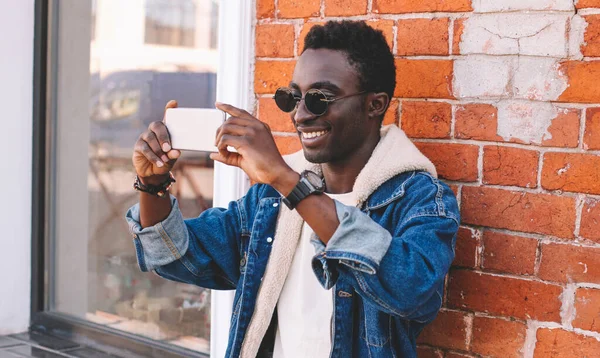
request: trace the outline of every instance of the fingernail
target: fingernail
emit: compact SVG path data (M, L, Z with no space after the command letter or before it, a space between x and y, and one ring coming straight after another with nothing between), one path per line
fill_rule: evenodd
M216 103L215 101L215 106L222 105L223 103L218 101Z
M169 159L166 155L162 155L161 158L163 161L164 162L168 162L169 160Z
M159 168L164 166L164 163L161 161L157 161L156 164Z
M168 144L170 143L163 143L162 147L163 151L168 152L171 148L172 147Z

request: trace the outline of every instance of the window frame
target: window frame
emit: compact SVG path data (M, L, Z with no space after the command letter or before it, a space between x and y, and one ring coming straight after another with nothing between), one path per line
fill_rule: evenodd
M51 189L50 185L53 127L56 120L56 105L53 97L55 92L58 33L57 12L58 0L35 0L33 89L32 178L32 213L30 329L65 338L88 345L96 345L115 354L167 357L209 357L209 355L129 333L64 314L49 311L50 289L53 274L50 266L52 251L49 234L52 223L50 209ZM254 1L219 0L219 34L227 33L227 41L220 35L218 40L219 64L217 75L217 99L247 109L251 108L251 86L254 28ZM211 310L211 355L217 357L224 356L227 345L233 293L212 291ZM249 186L249 181L241 170L215 163L214 191L213 206L226 206L229 201L237 199L245 193ZM237 29L231 29L232 24L237 24Z

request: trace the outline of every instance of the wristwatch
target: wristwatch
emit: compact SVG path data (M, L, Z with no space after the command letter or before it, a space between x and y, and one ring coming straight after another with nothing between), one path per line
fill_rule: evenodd
M295 187L287 197L282 197L282 202L291 210L293 210L301 200L312 194L319 194L323 193L325 189L325 185L323 180L320 176L313 172L308 170L304 170L300 175L300 179Z

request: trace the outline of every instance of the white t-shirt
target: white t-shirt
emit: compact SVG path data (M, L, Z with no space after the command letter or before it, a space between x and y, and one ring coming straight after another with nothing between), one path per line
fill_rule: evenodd
M313 231L308 224L304 223L301 236L292 263L277 304L278 324L274 349L274 358L302 358L309 357L314 358L329 357L331 348L331 321L333 310L333 297L331 289L325 290L317 280L311 266L312 259L315 255L315 247L309 242ZM356 196L352 192L344 194L327 194L332 198L348 206L356 206Z

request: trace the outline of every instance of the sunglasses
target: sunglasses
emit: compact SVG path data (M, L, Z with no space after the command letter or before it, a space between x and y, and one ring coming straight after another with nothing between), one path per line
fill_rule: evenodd
M287 113L294 111L297 107L299 102L303 100L308 111L314 115L319 116L325 114L328 108L329 104L341 99L366 93L365 91L333 98L327 96L321 91L317 89L311 89L307 91L303 97L295 95L292 89L285 87L280 87L275 93L273 97L279 109Z

